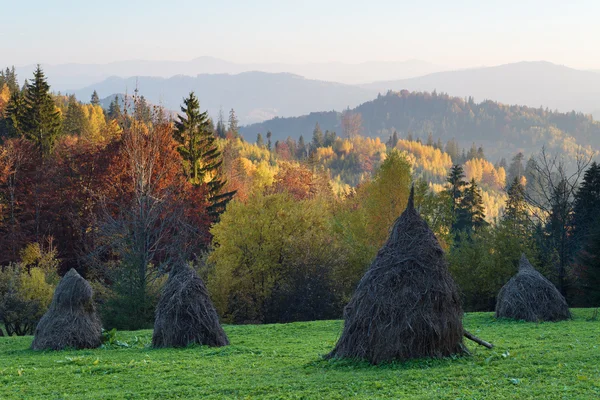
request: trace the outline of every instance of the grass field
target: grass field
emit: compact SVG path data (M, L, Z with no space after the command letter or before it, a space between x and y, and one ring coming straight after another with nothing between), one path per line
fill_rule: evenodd
M363 362L325 361L321 357L332 348L341 331L342 321L326 321L280 325L244 326L225 326L232 344L223 348L192 347L184 349L153 350L148 347L152 331L120 332L116 336L120 342L105 348L90 351L36 352L28 350L32 337L0 338L0 399L64 398L107 399L140 398L282 398L296 399L313 398L340 399L352 398L469 399L512 398L527 399L600 399L600 321L591 319L593 309L574 310L574 321L541 324L504 321L495 321L490 313L472 313L465 317L466 329L497 345L492 351L469 343L473 356L440 360L421 360L373 367Z

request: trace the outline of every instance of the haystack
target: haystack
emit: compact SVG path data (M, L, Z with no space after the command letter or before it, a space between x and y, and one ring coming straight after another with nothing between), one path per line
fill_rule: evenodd
M53 299L47 312L41 319L36 328L35 335L32 345L33 350L59 350L67 348L81 349L90 348L96 348L101 345L102 327L101 322L96 312L93 300L93 290L89 283L77 273L76 269L71 269L61 280L55 290Z
M504 285L497 296L496 309L496 318L507 318L534 322L541 321L557 321L570 319L571 315L566 300L554 285L534 268L523 253L520 260L518 273Z
M390 361L429 357L440 358L467 352L462 340L464 332L462 322L463 312L457 287L449 273L442 248L431 230L415 209L413 202L414 193L412 189L407 208L395 222L388 239L361 280L351 300L344 310L345 327L335 349L329 354L328 358L342 358L365 359L374 364Z
M169 276L156 310L153 338L153 347L157 348L172 347L184 347L194 343L216 347L228 345L229 341L219 322L218 315L202 280L191 267L182 264L174 267Z

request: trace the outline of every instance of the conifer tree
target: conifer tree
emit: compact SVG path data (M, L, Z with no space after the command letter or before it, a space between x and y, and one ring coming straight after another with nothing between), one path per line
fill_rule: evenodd
M25 109L23 117L19 124L25 138L34 142L43 156L50 154L60 133L61 123L60 113L56 108L50 92L50 87L47 82L41 67L38 65L33 78L32 82L27 84L27 90L24 97L24 103Z
M264 147L264 141L263 137L261 133L258 133L257 136L256 145L261 148Z
M600 165L594 161L586 171L583 179L575 196L573 214L573 239L576 250L580 248L586 243L594 225L600 222Z
M110 103L107 115L109 119L113 120L117 120L121 117L122 113L121 107L119 101L119 97L117 94L111 103Z
M521 237L524 237L530 229L529 218L527 210L527 202L525 196L525 189L518 178L515 177L507 192L508 196L505 207L505 210L502 222L511 229L514 235Z
M447 191L451 200L451 209L452 215L454 220L456 220L457 213L460 202L463 196L463 189L467 184L464 180L465 176L464 171L461 165L455 163L452 167L447 180L449 187Z
M458 232L464 231L468 234L487 225L485 218L485 211L481 194L475 179L473 178L465 189L463 196L460 202L460 206L457 215L457 219L453 231Z
M298 159L304 159L306 156L306 146L305 141L303 135L301 135L298 140L297 153L296 155Z
M239 128L238 124L239 122L237 118L236 114L233 108L230 111L229 115L228 124L228 131L233 137L237 137L239 134Z
M226 204L231 200L236 192L221 192L226 182L221 176L222 156L215 143L216 139L213 132L212 125L207 112L201 112L199 101L192 91L188 98L184 99L184 104L181 108L183 115L178 115L178 119L175 123L174 139L180 144L178 150L186 163L186 173L191 182L195 185L206 183L209 190L209 206L208 210L212 217L217 218L225 209Z
M93 94L92 94L90 103L95 106L101 105L100 104L100 99L96 90L94 90Z

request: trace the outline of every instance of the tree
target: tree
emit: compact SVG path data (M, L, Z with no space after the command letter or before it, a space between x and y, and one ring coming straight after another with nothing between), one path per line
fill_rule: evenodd
M451 200L451 212L454 220L456 220L457 215L457 211L459 207L463 194L463 189L467 184L464 180L465 176L462 166L458 164L454 164L451 169L446 181L450 184L447 190Z
M299 138L297 148L297 152L296 157L301 160L305 158L306 156L306 150L307 152L305 141L303 136L302 134Z
M600 166L594 161L585 173L582 181L574 197L573 216L572 224L573 226L573 238L575 251L579 250L583 245L587 243L594 226L600 221Z
M342 119L341 123L343 132L348 139L351 139L355 137L360 135L362 128L362 115L359 113L354 113L347 110L342 115Z
M90 103L95 106L99 106L100 104L100 100L98 94L96 90L95 89L91 97Z
M485 209L483 205L483 200L479 189L475 179L472 179L465 189L458 210L456 223L454 225L454 232L461 232L463 231L469 234L487 225L485 218Z
M227 134L227 129L225 124L224 117L223 109L221 108L220 107L219 111L216 128L216 133L218 137L222 138L226 138Z
M25 138L35 143L40 153L44 156L49 155L53 149L60 132L61 123L59 111L55 107L53 99L49 92L50 88L47 82L41 67L38 65L34 74L34 78L31 83L27 83L27 89L24 99L24 104L25 110L22 119L19 123Z
M69 96L69 97L67 110L63 124L63 132L67 134L76 135L81 135L87 132L89 123L88 123L84 109L82 104L77 101L74 95Z
M257 136L256 145L259 147L264 147L264 141L261 133L258 133Z
M178 115L178 119L175 123L174 139L179 143L178 150L185 162L185 171L192 184L197 185L206 184L209 192L209 213L215 218L224 211L226 204L231 200L235 193L234 191L226 192L222 190L227 182L221 176L221 168L223 161L221 153L218 149L211 124L207 112L201 112L199 102L195 95L192 91L188 98L184 99L184 105L180 108L184 115Z
M529 164L532 181L528 182L528 186L531 186L531 191L526 191L527 202L531 205L539 224L542 228L541 233L549 252L554 252L558 258L556 267L558 287L562 294L566 296L569 290L570 282L570 262L574 252L570 233L572 225L574 199L580 180L591 161L591 157L582 153L578 153L571 168L567 168L563 159L558 155L549 155L544 147L538 156L531 159Z
M510 227L514 235L522 238L532 230L529 221L529 215L527 211L527 206L525 189L518 178L515 177L507 192L508 196L505 207L503 219L503 223Z
M121 118L122 114L122 110L119 101L119 97L117 94L114 99L110 103L107 115L109 119L114 120L118 120Z
M313 150L317 148L325 146L324 145L324 136L319 124L317 122L313 131L312 140L312 146Z
M267 148L270 152L272 149L272 141L271 143L272 136L272 132L269 130L266 135L267 139Z
M331 220L330 203L319 199L299 200L283 192L271 194L256 193L245 202L234 201L218 223L211 230L214 237L215 251L208 257L215 267L208 279L208 286L215 305L224 319L235 323L260 322L284 322L330 318L338 314L341 310L339 293L336 289L336 274L345 275L338 269L344 266L344 253L333 235Z
M230 111L229 115L228 124L228 132L231 136L236 137L239 135L238 119L235 112L233 108Z
M524 177L525 171L523 166L524 154L520 152L514 156L508 169L507 182L513 182L516 177L519 181L523 175Z

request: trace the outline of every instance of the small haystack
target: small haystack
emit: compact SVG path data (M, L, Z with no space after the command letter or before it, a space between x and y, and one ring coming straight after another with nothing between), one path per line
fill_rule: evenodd
M462 340L464 332L462 322L463 312L457 287L449 273L442 249L432 231L414 208L413 200L414 194L412 190L407 208L394 224L387 242L379 251L370 268L362 278L350 302L344 310L345 325L342 335L333 351L329 354L328 358L342 358L365 359L374 364L389 361L428 357L438 358L467 352Z
M33 350L60 350L68 348L80 349L91 348L96 348L101 345L102 333L102 326L93 302L93 290L89 283L77 273L76 269L71 269L61 280L55 290L52 302L48 310L37 325L32 346Z
M172 347L184 347L194 343L216 347L228 345L229 341L219 322L218 315L202 280L193 269L186 265L180 265L172 269L157 307L155 321L153 337L153 347L157 348Z
M557 321L570 319L571 315L566 300L554 285L540 273L534 269L524 254L520 258L519 272L504 285L497 296L496 309L496 318L508 318L533 322L542 321Z

